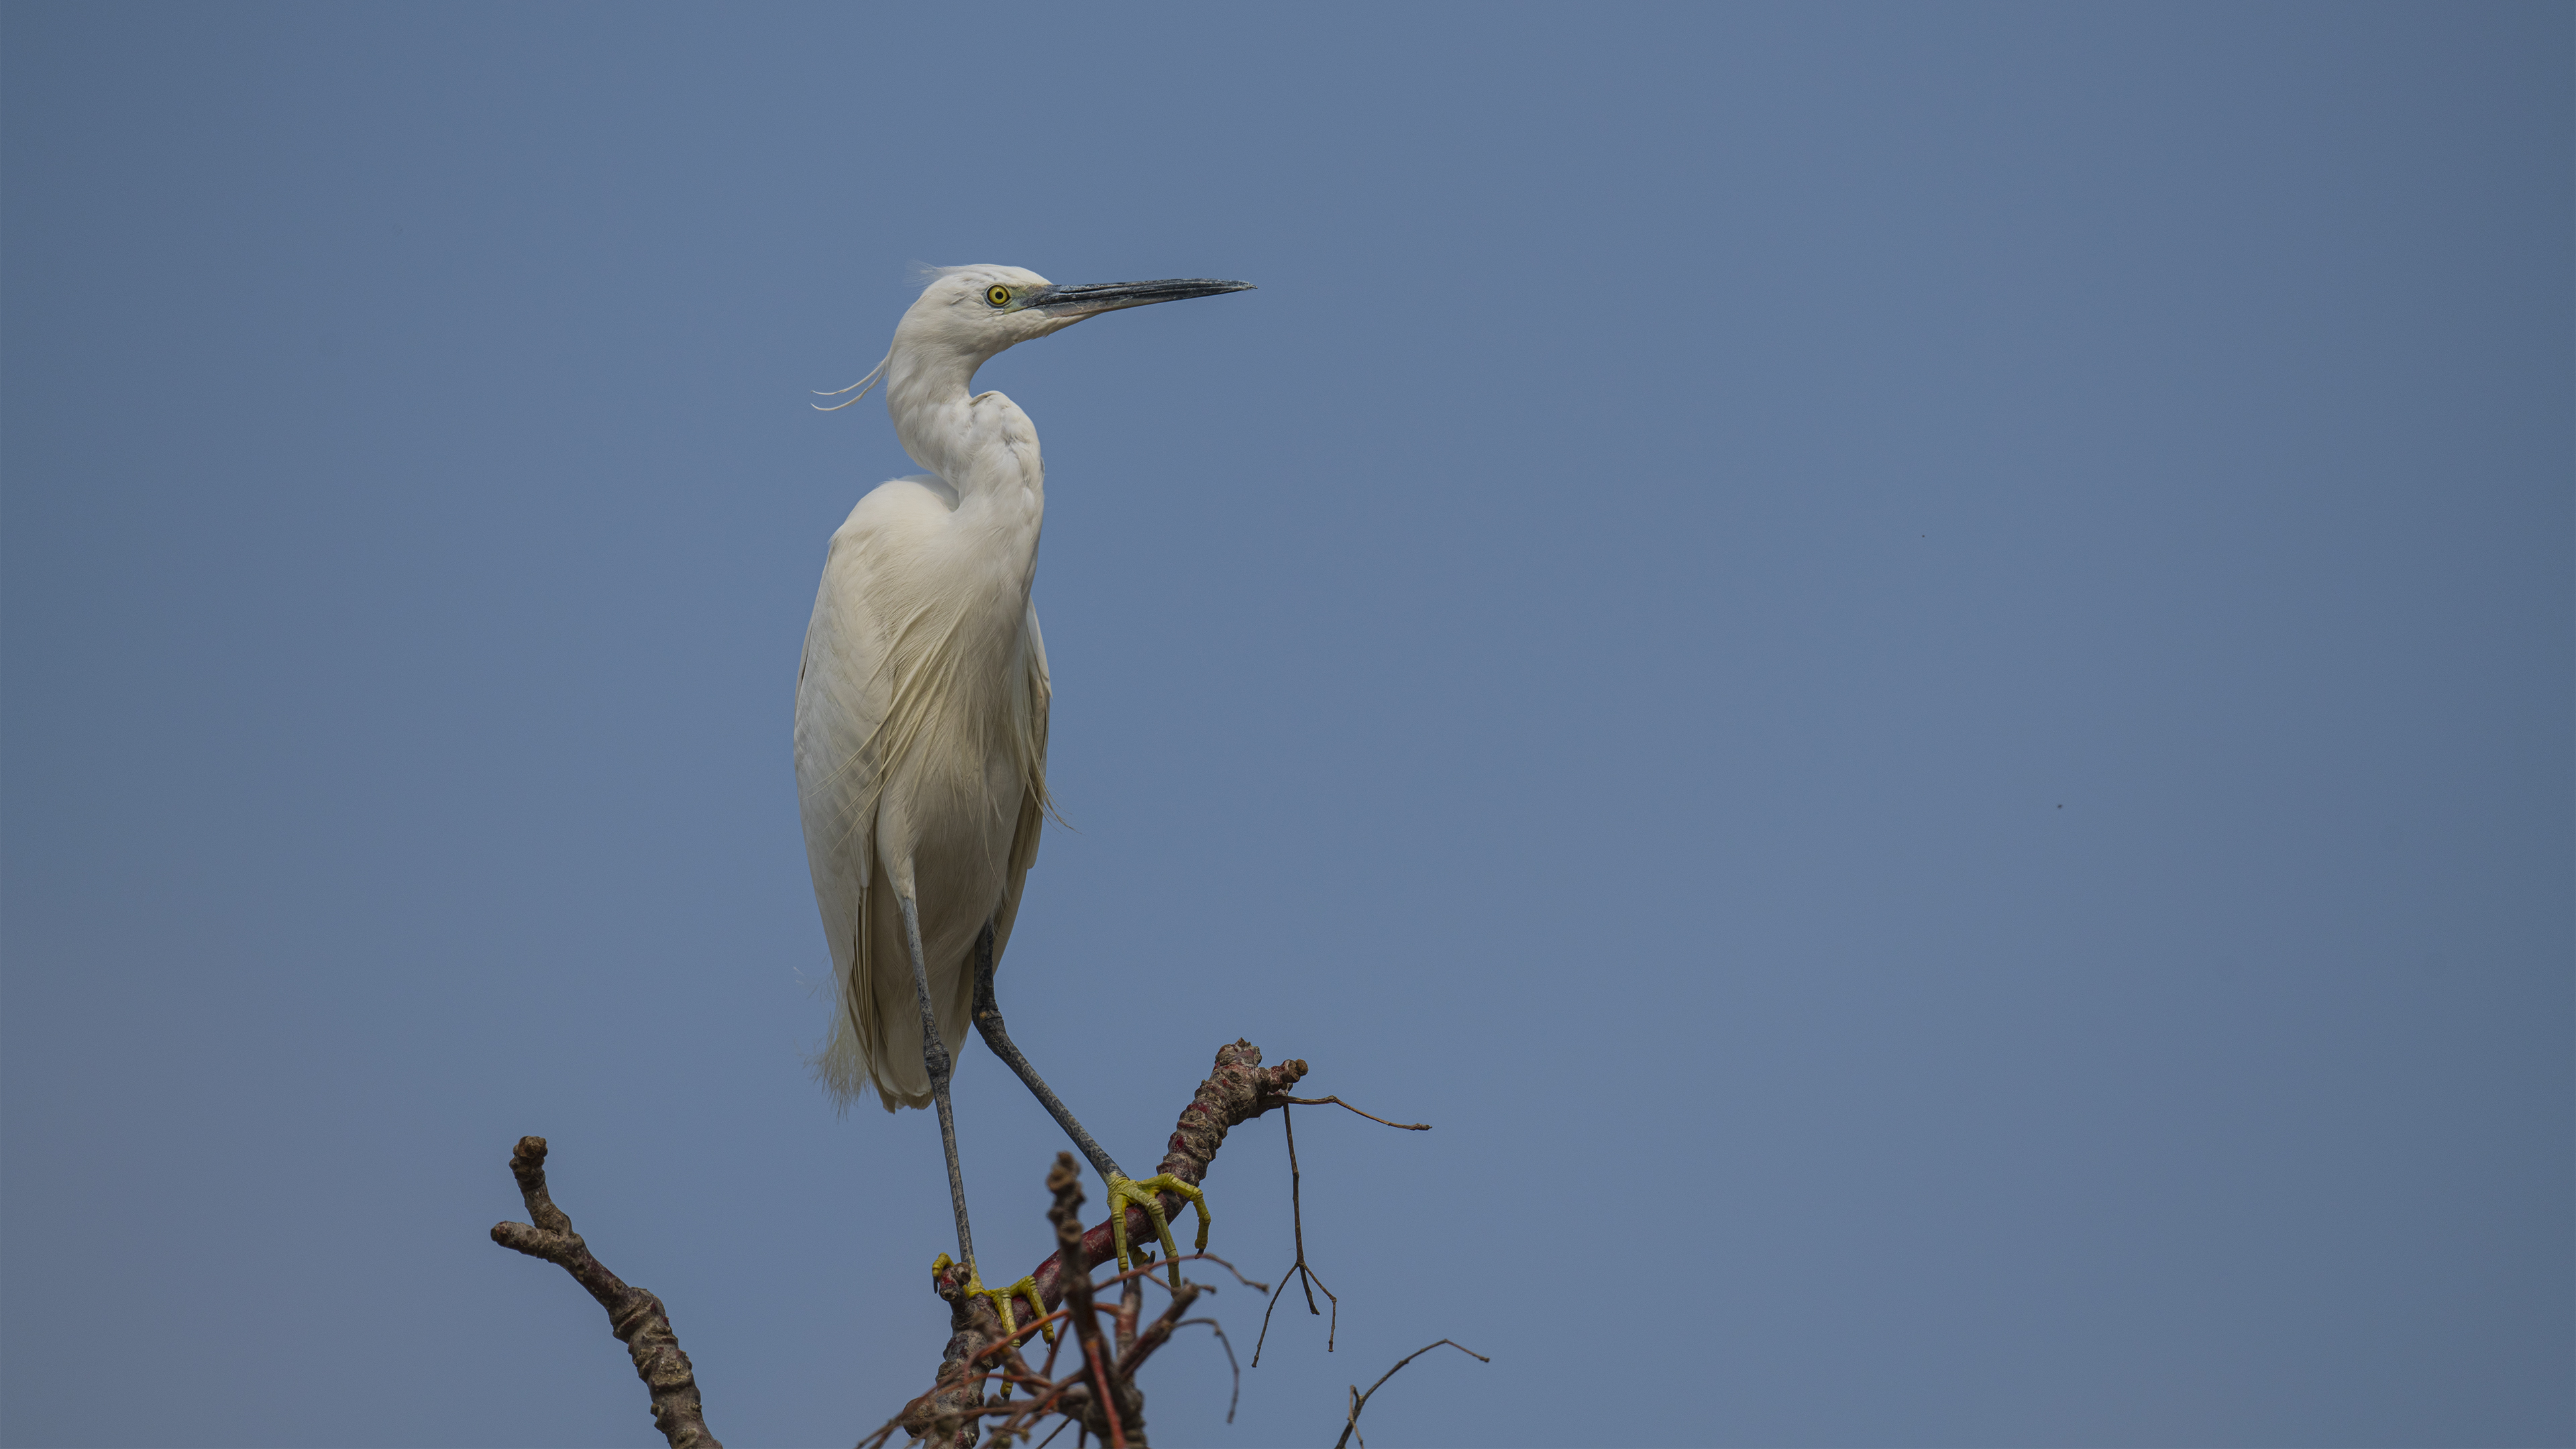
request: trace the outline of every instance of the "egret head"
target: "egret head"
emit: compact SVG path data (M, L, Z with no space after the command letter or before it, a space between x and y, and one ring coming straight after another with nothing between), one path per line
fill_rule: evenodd
M1058 285L1027 269L990 264L934 268L921 295L904 314L885 362L858 385L821 395L857 394L821 410L836 410L857 401L900 354L921 362L963 363L969 375L985 361L1017 343L1048 335L1101 312L1251 289L1247 282L1203 279L1169 279L1135 282Z
M985 264L937 269L897 329L896 344L944 346L985 359L1016 343L1041 337L1101 312L1249 289L1251 284L1234 281L1184 279L1059 286L1024 268Z

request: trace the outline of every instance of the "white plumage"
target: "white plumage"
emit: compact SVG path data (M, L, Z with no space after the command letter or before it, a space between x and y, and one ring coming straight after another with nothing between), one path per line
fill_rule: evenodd
M1035 428L1003 393L969 394L974 369L1005 346L1070 324L1074 317L981 318L990 286L1044 287L1044 279L1018 268L978 267L944 271L906 314L883 370L888 407L905 450L933 474L889 481L863 497L833 537L806 640L797 693L795 756L809 865L835 968L835 1013L820 1072L831 1091L846 1102L872 1084L886 1108L929 1106L932 1094L897 896L915 896L932 1002L951 1057L963 1044L973 983L969 953L989 920L1001 954L1042 829L1049 680L1030 593L1044 509L1044 471Z
M1000 351L1104 311L1245 289L1246 283L1186 280L1059 287L1022 268L975 266L938 271L901 321L885 361L846 392L854 403L880 378L904 450L931 473L884 483L861 499L832 539L799 670L794 752L809 866L834 966L835 1012L820 1075L844 1104L872 1086L886 1108L937 1106L966 1290L981 1294L948 1086L970 1019L1102 1174L1114 1203L1140 1202L1161 1227L1160 1192L1201 1202L1196 1188L1166 1176L1133 1183L1060 1101L1009 1037L985 975L982 940L989 930L992 961L1006 948L1045 817L1049 673L1030 594L1044 511L1044 470L1035 428L1007 396L969 391L976 369Z
M996 960L1007 944L1048 806L1045 774L1050 675L1030 595L1044 511L1044 471L1037 435L1025 413L1000 392L970 393L975 370L1000 351L1105 311L1246 289L1248 284L1194 279L1059 287L1024 269L989 265L940 269L904 315L884 362L849 392L854 403L881 377L898 438L929 475L893 480L866 494L833 537L805 644L797 697L794 749L809 866L835 969L835 1013L820 1075L844 1103L872 1086L886 1107L939 1105L963 1243L965 1216L946 1099L947 1075L971 1020L978 938L990 928ZM989 1040L1106 1175L1116 1168L1009 1042L996 1008L980 1021ZM905 907L917 913L919 958L906 934ZM925 1042L924 1018L935 1018L939 1044Z

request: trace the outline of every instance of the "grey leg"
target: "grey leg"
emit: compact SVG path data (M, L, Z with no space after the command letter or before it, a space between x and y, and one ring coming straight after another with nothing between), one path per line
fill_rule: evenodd
M943 1143L961 1259L971 1272L975 1259L954 1127L950 1091L952 1061L940 1035L928 986L925 959L914 899L899 896L922 1026L924 1063L930 1079Z
M988 921L977 941L975 961L975 984L972 1020L990 1049L1014 1071L1105 1180L1126 1176L1052 1091L1007 1034L994 989L993 929Z

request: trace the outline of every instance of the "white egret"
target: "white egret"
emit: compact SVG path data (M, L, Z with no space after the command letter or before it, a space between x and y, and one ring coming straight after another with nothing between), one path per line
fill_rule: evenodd
M1134 1183L1073 1116L1007 1037L992 988L993 967L1007 945L1049 802L1044 773L1051 682L1030 594L1045 500L1038 438L1026 415L1001 392L970 393L976 369L1003 350L1106 311L1248 289L1249 283L1192 279L1057 287L1024 268L982 265L941 269L903 316L887 356L836 408L861 399L878 380L903 449L930 473L883 483L860 500L833 537L802 654L795 719L795 763L813 886L834 961L836 1009L820 1075L844 1103L872 1086L885 1107L936 1105L967 1289L991 1298L1009 1323L1013 1294L1036 1300L1033 1281L986 1291L976 1268L949 1093L952 1064L970 1018L1106 1180L1124 1267L1126 1204L1146 1209L1170 1258L1173 1246L1157 1192L1171 1191L1196 1205L1203 1248L1207 1213L1198 1190L1167 1176Z

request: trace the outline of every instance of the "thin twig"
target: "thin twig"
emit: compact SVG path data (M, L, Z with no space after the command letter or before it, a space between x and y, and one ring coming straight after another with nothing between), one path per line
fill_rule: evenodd
M1328 1325L1328 1353L1332 1352L1337 1338L1338 1300L1313 1273L1306 1261L1302 1238L1301 1177L1293 1136L1293 1110L1283 1104L1281 1114L1291 1169L1292 1191L1292 1220L1296 1259L1289 1273L1282 1277L1278 1291L1273 1293L1265 1312L1262 1328L1257 1339L1253 1365L1257 1367L1271 1317L1279 1297L1292 1277L1301 1281L1311 1316L1320 1316L1313 1302L1314 1289L1322 1288L1333 1309Z
M1233 1388L1230 1396L1227 1423L1232 1424L1239 1399L1240 1381L1240 1367L1232 1353L1230 1343L1220 1324L1212 1318L1183 1319L1178 1326L1202 1324L1210 1327L1217 1340L1224 1349L1233 1373Z
M1402 1358L1363 1394L1354 1384L1350 1389L1352 1402L1341 1437L1336 1442L1334 1449L1342 1449L1355 1437L1357 1421L1370 1397L1400 1370L1416 1358L1442 1345L1452 1346L1482 1362L1490 1363L1491 1359L1444 1338ZM1365 1449L1365 1439L1360 1439L1360 1449Z
M1297 1105L1340 1105L1353 1112L1369 1119L1400 1130L1419 1131L1431 1131L1431 1124L1423 1123L1409 1124L1395 1123L1366 1112L1342 1100L1336 1094L1317 1098L1281 1097L1281 1102Z
M1256 1292L1268 1292L1272 1286L1246 1277L1230 1262L1212 1253L1201 1251L1180 1254L1157 1263L1133 1268L1110 1279L1095 1281L1095 1291L1113 1287L1140 1276L1159 1283L1159 1279L1150 1270L1163 1268L1169 1265L1197 1261L1213 1262L1235 1276L1240 1283ZM1199 1285L1204 1292L1215 1293L1217 1289L1208 1285Z

